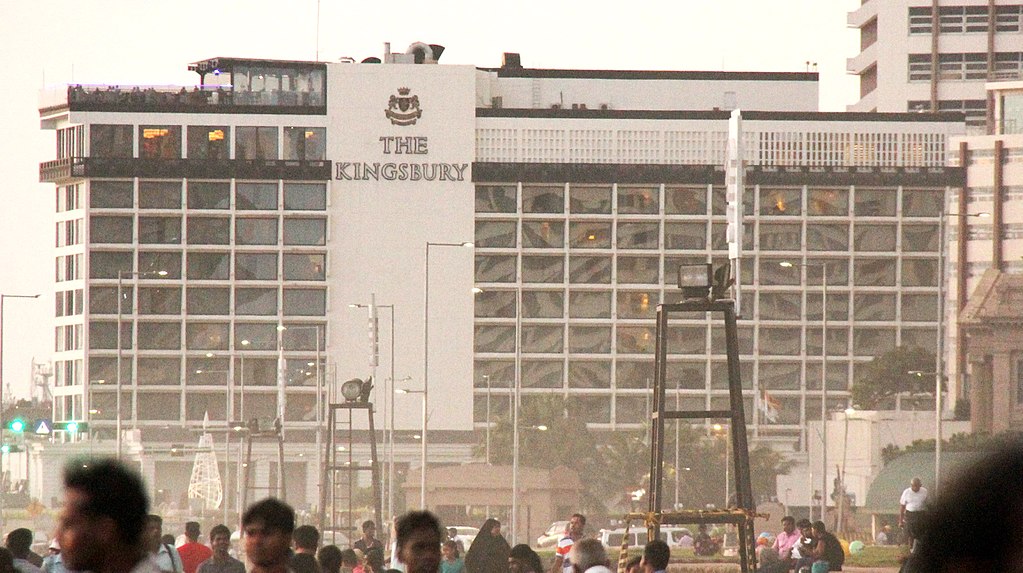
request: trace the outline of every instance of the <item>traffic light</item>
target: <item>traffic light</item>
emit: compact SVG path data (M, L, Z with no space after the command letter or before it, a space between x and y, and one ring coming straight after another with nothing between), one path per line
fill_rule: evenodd
M64 431L71 434L83 432L88 432L88 423L80 421L62 421L53 423L53 429L59 431Z
M4 454L15 453L25 451L20 445L4 443L0 448L0 453Z
M25 428L25 422L20 418L13 418L8 424L8 429L13 432L18 433L22 433Z

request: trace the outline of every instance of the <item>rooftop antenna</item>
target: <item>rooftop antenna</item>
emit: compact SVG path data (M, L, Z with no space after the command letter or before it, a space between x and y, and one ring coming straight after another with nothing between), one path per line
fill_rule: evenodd
M315 57L315 61L319 62L319 52L320 30L320 13L321 1L317 0L316 27L316 31L315 38L316 36Z

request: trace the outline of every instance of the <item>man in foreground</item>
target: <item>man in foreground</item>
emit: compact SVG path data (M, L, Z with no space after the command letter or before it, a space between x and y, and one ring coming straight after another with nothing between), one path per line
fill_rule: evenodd
M252 505L245 511L242 521L247 556L252 565L248 573L287 573L290 555L289 551L294 527L295 515L291 507L275 498L267 498Z
M158 569L149 559L142 540L149 503L140 477L113 459L100 459L72 462L66 467L64 473L64 502L58 521L56 536L58 540L65 565L69 570L96 573L157 573Z
M438 573L441 562L441 555L440 546L442 538L442 532L439 522L435 516L429 512L423 511L412 511L399 518L395 526L396 534L396 549L400 562L405 566L405 573Z
M242 562L229 555L231 531L226 525L220 524L210 530L209 537L212 548L212 556L200 564L197 568L196 573L245 573L245 568Z

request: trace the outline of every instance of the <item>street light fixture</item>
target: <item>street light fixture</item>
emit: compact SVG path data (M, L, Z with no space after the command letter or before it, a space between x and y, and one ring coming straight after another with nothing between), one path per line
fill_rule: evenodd
M133 278L154 276L165 277L169 274L166 270L150 271L127 271L120 269L117 276L117 304L116 341L117 349L116 366L117 370L116 377L116 387L117 391L116 404L117 411L116 420L116 459L120 460L122 456L122 444L123 440L122 433L122 361L123 351L122 347L123 281L125 277ZM132 315L137 314L134 302L138 291L137 286L133 290ZM135 348L134 342L132 346L133 352Z
M827 504L826 494L827 488L827 375L828 354L827 349L827 324L828 320L827 297L827 291L828 283L826 262L817 262L793 263L789 261L783 261L778 264L786 268L802 267L807 268L816 267L821 269L822 275L822 338L821 361L821 421L822 425L821 436L822 442L821 477L820 519L824 520Z
M423 468L420 487L421 491L421 497L420 501L421 509L426 510L426 474L427 452L427 432L426 413L428 406L429 376L429 300L430 282L429 278L430 252L431 247L450 247L473 248L474 244L470 242L451 243L447 242L433 242L427 241L425 245L425 271L424 282L425 286L424 299L424 359L423 396L423 431L421 444L423 463Z

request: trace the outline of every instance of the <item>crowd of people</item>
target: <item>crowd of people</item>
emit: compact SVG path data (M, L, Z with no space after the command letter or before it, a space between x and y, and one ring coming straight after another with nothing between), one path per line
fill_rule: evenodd
M525 544L509 546L496 519L486 519L467 551L454 528L443 530L437 517L427 511L412 511L395 520L389 561L385 558L384 543L376 537L376 525L372 520L362 523L362 536L347 549L331 545L320 547L320 533L313 525L295 525L295 511L282 501L269 497L248 507L240 520L246 564L231 555L231 530L221 523L208 531L208 545L201 542L200 523L186 522L184 543L175 547L173 536L164 536L161 517L149 513L149 502L139 475L114 459L99 459L69 464L64 473L64 501L56 533L45 557L32 552L33 532L24 528L10 531L0 552L0 573L64 573L86 571L93 573L611 573L607 551L598 539L584 537L586 517L575 513L557 544L552 566L546 570L538 554ZM990 562L1018 565L1023 559L1008 549L1008 531L984 516L999 517L1014 528L1023 503L1010 496L1004 503L991 501L1015 487L1013 480L1023 468L1023 452L1010 449L994 453L986 464L979 464L973 479L953 482L935 504L926 504L927 492L915 478L900 500L900 523L907 526L912 552L906 571L930 571L926 567L951 559L939 541L960 530L934 526L962 518L962 500L971 502L970 522L996 542ZM758 573L819 573L842 570L846 553L839 539L821 522L786 516L781 520L782 530L775 537L764 533L757 541ZM642 557L618 565L628 573L658 573L666 570L671 548L661 539L645 544ZM692 543L697 553L705 553L713 540L702 526Z

